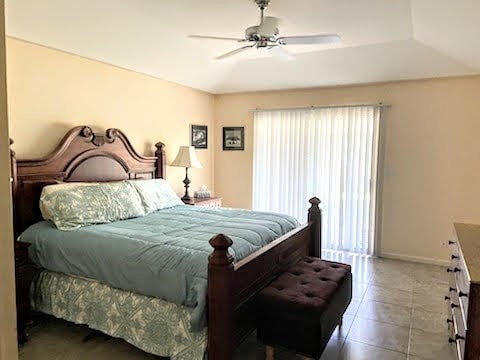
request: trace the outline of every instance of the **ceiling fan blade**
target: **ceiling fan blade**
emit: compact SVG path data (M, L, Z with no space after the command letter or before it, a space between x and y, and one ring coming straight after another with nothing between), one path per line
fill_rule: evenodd
M254 44L252 45L248 45L234 50L226 53L215 58L218 60L224 59L240 53L256 45Z
M294 59L294 56L282 46L281 45L277 45L269 48L269 51L271 55L275 57L284 61L289 61Z
M280 37L278 40L279 43L283 45L319 44L326 44L335 43L340 41L340 36L336 34L327 34L323 35L318 35L298 36L294 36Z
M206 39L221 40L232 41L243 42L247 40L239 38L223 37L212 36L196 35L189 35L187 36L191 38Z

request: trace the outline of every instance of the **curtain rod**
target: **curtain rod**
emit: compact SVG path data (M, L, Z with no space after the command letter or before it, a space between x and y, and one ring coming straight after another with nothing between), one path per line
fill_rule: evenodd
M387 108L393 106L390 104L383 103L379 102L381 103L365 104L356 104L336 105L314 106L297 107L283 108L279 108L263 109L259 108L248 110L251 112L277 111L294 110L320 109L337 108L343 108L348 107L346 108L355 107L361 107L370 106L380 108Z

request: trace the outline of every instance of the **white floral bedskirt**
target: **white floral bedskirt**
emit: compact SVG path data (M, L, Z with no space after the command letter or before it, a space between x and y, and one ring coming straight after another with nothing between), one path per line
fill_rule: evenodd
M207 333L206 328L199 332L190 332L191 308L164 301L157 298L149 297L113 288L95 281L87 279L44 270L40 272L33 282L31 299L33 309L59 318L79 324L86 324L91 328L100 331L113 337L121 338L144 351L161 356L169 357L173 360L203 360L207 342Z

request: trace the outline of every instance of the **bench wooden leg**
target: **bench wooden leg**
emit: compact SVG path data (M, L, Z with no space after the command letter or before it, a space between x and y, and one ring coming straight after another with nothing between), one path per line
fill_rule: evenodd
M266 355L265 359L268 360L274 360L274 348L272 346L268 346L268 344L265 348L265 355Z

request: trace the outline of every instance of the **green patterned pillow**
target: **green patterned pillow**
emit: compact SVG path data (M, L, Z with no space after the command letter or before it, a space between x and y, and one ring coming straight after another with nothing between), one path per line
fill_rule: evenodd
M142 201L134 186L130 182L125 181L121 182L101 183L83 183L68 185L64 184L52 185L46 186L43 190L40 199L40 209L45 220L50 220L55 224L58 229L67 231L77 229L83 226L95 224L111 222L134 217L145 216L145 211L142 205Z
M126 181L131 182L138 192L140 196L144 209L147 214L161 209L184 204L168 183L168 182L163 179L150 179L148 180L128 180Z

